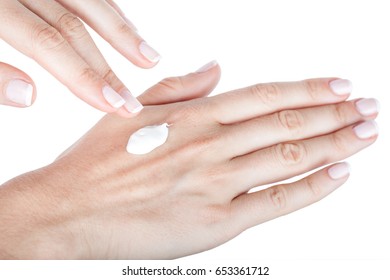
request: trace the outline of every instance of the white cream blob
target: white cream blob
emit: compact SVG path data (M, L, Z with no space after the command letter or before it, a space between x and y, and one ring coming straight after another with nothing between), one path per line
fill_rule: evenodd
M127 145L127 149L128 153L140 155L149 153L150 152L165 143L168 137L169 131L167 122L163 124L152 126L147 126L140 129L133 133L130 137Z

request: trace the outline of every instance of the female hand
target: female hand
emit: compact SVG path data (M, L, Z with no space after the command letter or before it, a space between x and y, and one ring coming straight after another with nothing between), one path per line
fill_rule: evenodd
M128 117L141 110L142 106L113 72L91 38L82 21L86 23L123 55L137 66L145 68L153 67L158 61L160 57L158 53L147 44L138 34L135 28L113 0L85 0L81 1L69 0L37 0L2 0L0 6L0 38L24 54L33 59L52 74L72 91L75 95L96 108L105 112L118 112L121 116ZM34 84L30 77L18 69L6 64L0 63L0 104L21 107L30 106L35 99L36 93Z
M0 239L9 241L0 245L10 256L26 258L99 258L107 259L148 258L175 258L203 251L224 243L248 228L289 213L319 200L333 191L347 180L349 172L346 163L334 164L293 183L276 185L263 190L247 193L254 187L276 182L346 158L373 143L378 135L373 120L377 113L376 101L372 99L346 100L350 87L349 81L334 79L312 79L298 82L261 84L212 97L158 106L146 107L134 122L108 114L65 154L49 166L11 181L2 188L0 208L0 216L8 215L14 233ZM130 135L142 126L166 123L170 124L168 141L147 155L134 155L126 153L126 145Z

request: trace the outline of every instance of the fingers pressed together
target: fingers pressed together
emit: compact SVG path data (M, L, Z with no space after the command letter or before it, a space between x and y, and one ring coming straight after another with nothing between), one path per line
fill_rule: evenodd
M241 230L298 209L319 200L344 183L349 176L349 165L345 163L337 163L312 174L295 183L279 185L258 192L248 193L254 187L277 182L344 159L371 145L376 139L378 132L375 119L379 110L379 103L373 98L365 98L346 101L352 89L351 83L347 80L330 78L281 83L261 84L208 98L208 102L189 101L180 108L173 106L164 111L163 120L171 124L168 142L173 141L154 154L159 157L163 153L174 154L181 146L190 147L191 152L186 151L186 155L199 162L200 168L208 174L214 170L219 173L209 177L219 185L213 189L220 192L220 196L231 202L232 216L235 222L242 225ZM186 136L179 136L187 129Z
M130 117L139 112L142 106L115 74L99 51L84 25L83 21L91 27L117 50L137 66L145 68L153 67L160 58L159 54L140 37L133 25L113 1L97 0L74 1L70 0L48 1L14 0L3 0L0 15L1 20L0 31L0 37L18 50L35 60L52 74L81 99L98 109L107 112L117 112L124 117ZM2 99L8 99L3 104L21 107L30 106L35 96L34 86L31 79L21 79L25 74L15 68L17 72L16 82L21 80L25 83L14 82L7 95L3 95Z

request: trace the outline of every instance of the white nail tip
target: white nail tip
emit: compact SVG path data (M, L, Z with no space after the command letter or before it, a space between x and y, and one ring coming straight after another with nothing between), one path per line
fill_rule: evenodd
M140 51L145 58L152 62L158 62L161 58L160 54L154 49L144 41L140 43L139 48Z
M24 81L20 80L11 80L8 84L7 88L6 89L6 97L12 102L25 106L29 106L32 104L33 92L33 86L30 84Z
M328 173L330 177L331 178L335 180L343 178L349 175L350 173L350 166L348 163L344 162L340 163L338 163L334 165L328 169Z
M138 99L131 94L130 91L126 90L122 92L121 95L124 99L126 102L124 106L130 113L137 113L141 111L144 107L143 106L138 100Z
M377 135L379 130L378 131L378 127L375 121L366 121L354 127L353 129L357 137L361 139L367 139Z
M103 93L103 95L107 102L113 107L118 109L119 108L123 106L126 102L117 92L110 87L109 86L105 86L102 91Z
M195 73L202 73L206 72L211 69L215 67L218 64L216 60L214 60L210 62L201 67L197 70L196 69Z
M338 79L330 82L329 85L333 92L337 95L343 95L351 93L353 88L352 83L351 81L344 79Z

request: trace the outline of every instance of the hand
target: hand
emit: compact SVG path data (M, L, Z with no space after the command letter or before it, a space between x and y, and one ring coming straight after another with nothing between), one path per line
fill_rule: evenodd
M69 151L54 163L32 174L28 174L8 183L3 189L0 214L12 213L15 232L2 247L16 257L71 258L175 258L203 251L224 243L248 228L296 210L319 200L333 191L347 180L349 172L345 163L338 163L314 173L294 183L277 185L260 191L247 193L254 187L277 182L345 158L372 144L376 139L377 131L372 119L376 118L377 110L375 99L346 100L350 87L349 81L333 79L313 79L299 82L262 84L212 97L159 106L148 107L132 121L109 115L104 118ZM145 156L132 155L125 152L129 136L141 127L165 122L170 124L168 142Z
M142 109L141 105L114 73L96 46L81 20L83 20L116 49L133 63L138 66L145 68L153 67L159 60L159 54L153 49L140 37L131 23L113 0L85 0L81 1L69 0L46 1L18 0L2 0L0 6L0 39L4 40L19 51L33 59L46 69L71 90L75 95L96 108L105 112L117 112L122 116L127 117L132 116ZM21 107L29 106L35 101L36 93L34 84L30 77L18 69L5 64L0 63L0 104Z

